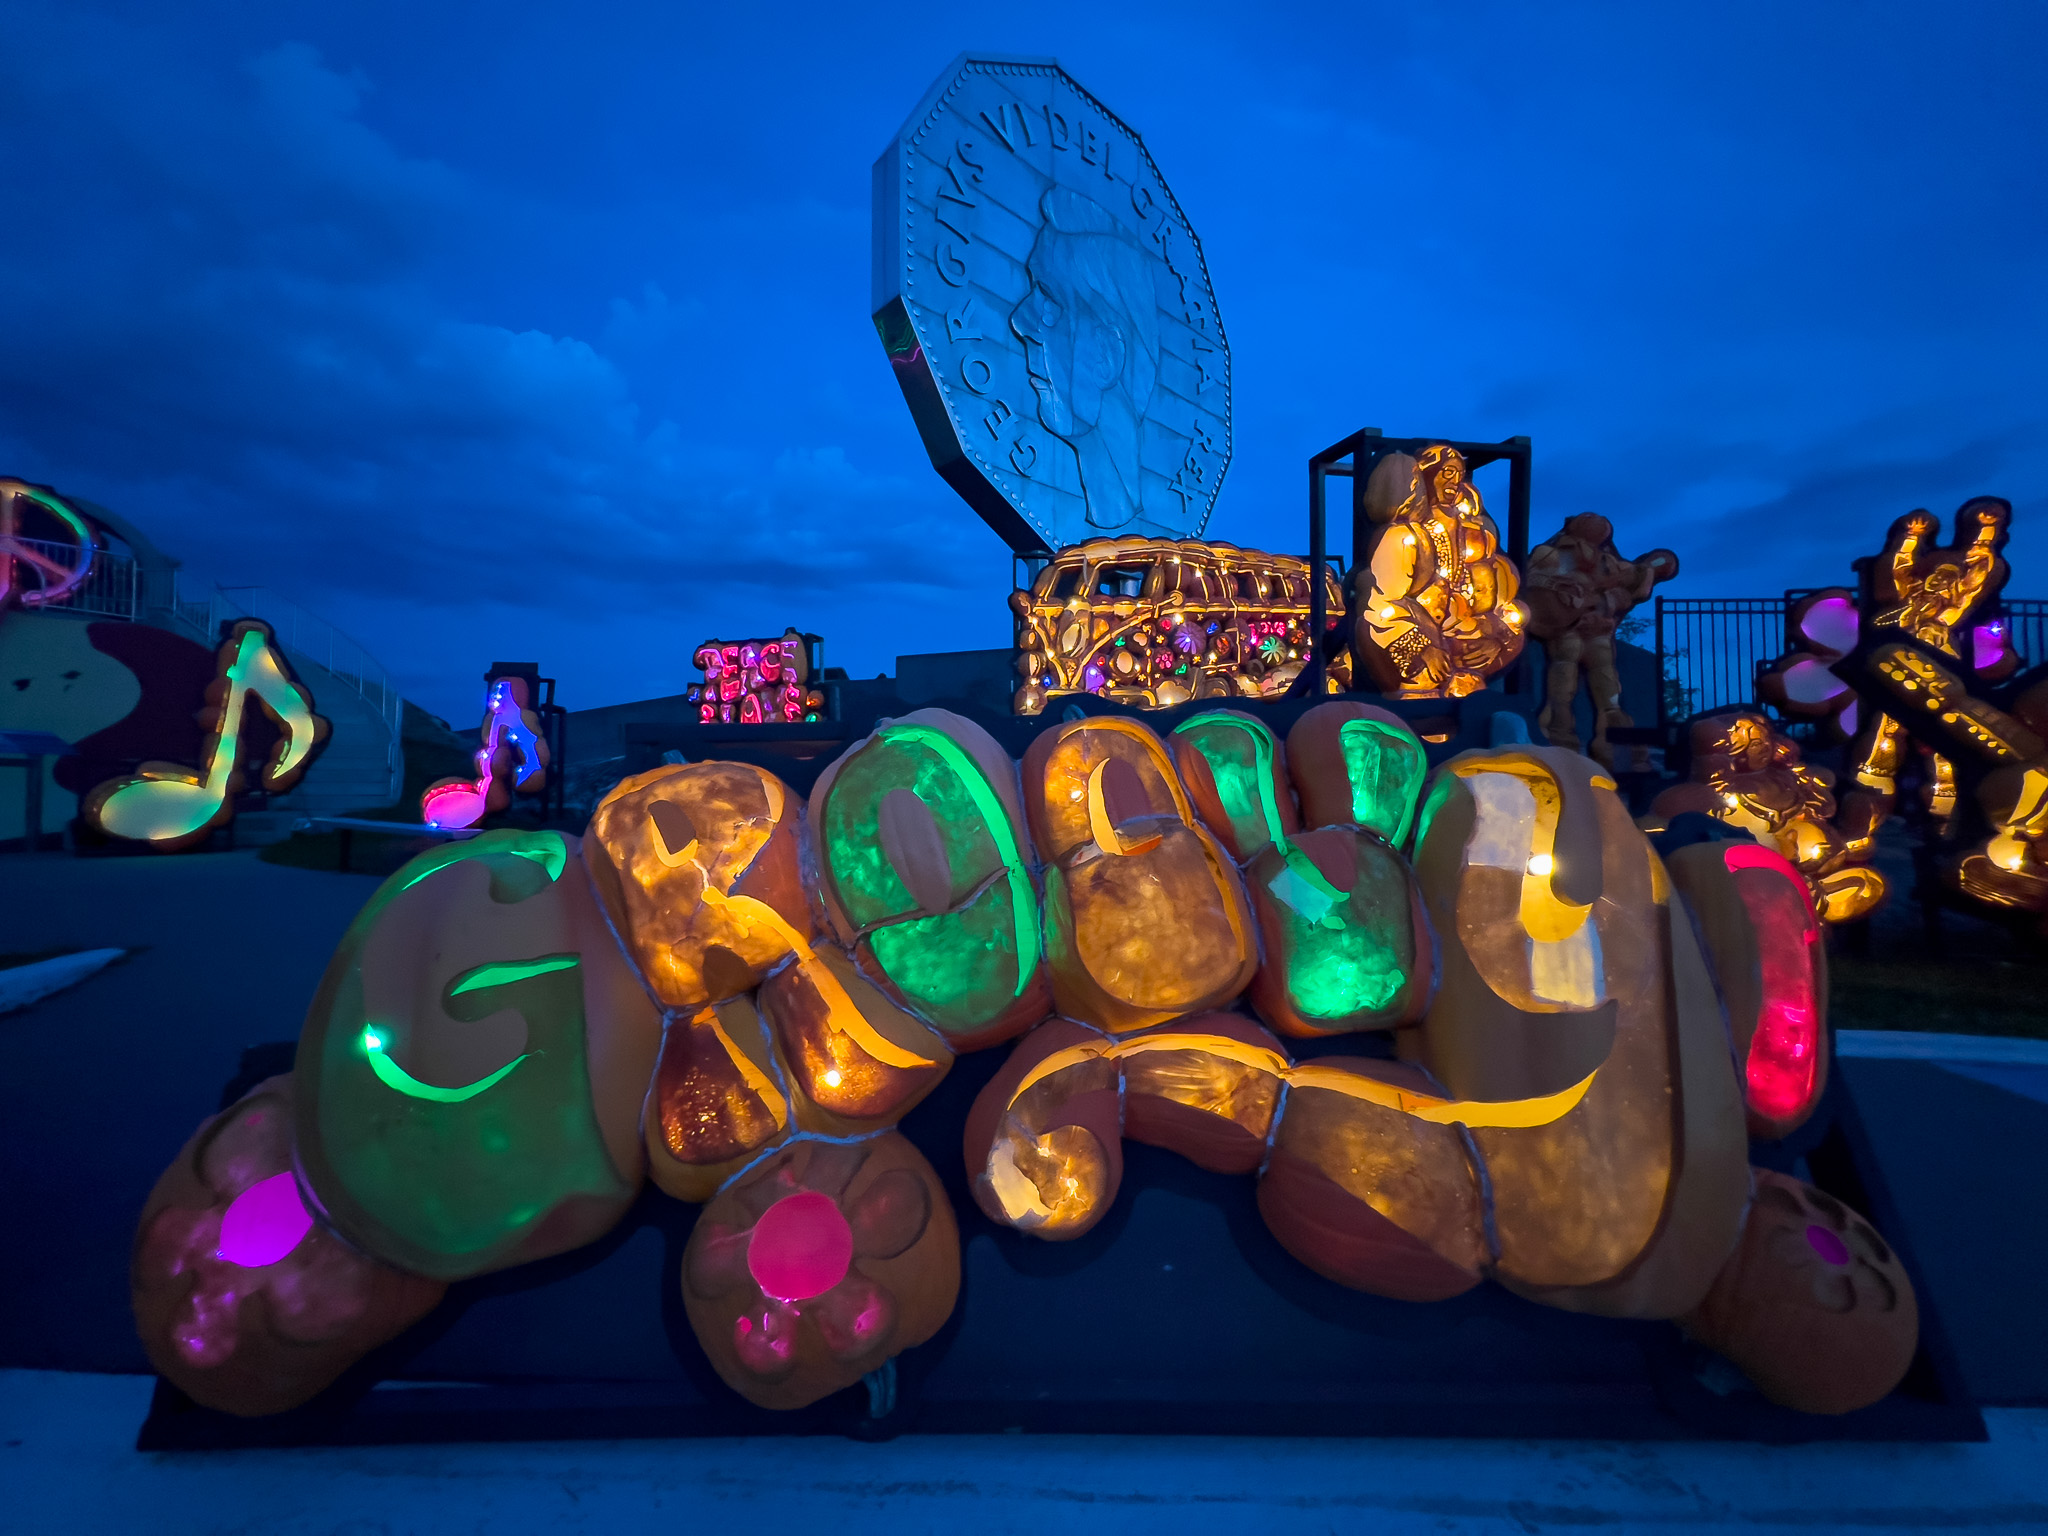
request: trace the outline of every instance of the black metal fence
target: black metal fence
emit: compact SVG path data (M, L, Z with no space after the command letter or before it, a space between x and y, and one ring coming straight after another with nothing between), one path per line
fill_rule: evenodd
M1811 589L1793 589L1775 598L1656 598L1655 603L1655 646L1661 680L1658 725L1674 724L1696 713L1756 703L1757 673L1797 644L1787 625L1792 605ZM2048 599L2004 599L2001 604L2008 627L2008 643L2031 666L2048 660Z
M1658 723L1666 726L1699 712L1754 702L1757 671L1786 651L1788 600L1780 598L1656 598L1655 603L1656 652L1661 676Z

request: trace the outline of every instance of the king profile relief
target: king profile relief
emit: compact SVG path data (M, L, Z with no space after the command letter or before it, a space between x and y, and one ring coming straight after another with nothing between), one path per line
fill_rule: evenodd
M1064 186L1053 186L1039 200L1043 219L1027 263L1033 287L1011 313L1009 325L1022 342L1040 423L1075 453L1090 525L1106 529L1124 528L1144 511L1139 434L1159 375L1159 326L1151 263L1127 231L1098 203Z

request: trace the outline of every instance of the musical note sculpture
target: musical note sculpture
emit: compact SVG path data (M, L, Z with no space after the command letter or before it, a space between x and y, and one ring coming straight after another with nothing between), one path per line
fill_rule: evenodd
M296 679L267 622L247 618L234 623L217 652L219 672L206 691L201 723L210 732L203 771L168 762L142 762L135 775L105 782L90 792L81 810L86 822L109 836L144 842L159 851L174 851L197 844L233 816L233 798L245 788L241 759L241 731L251 697L277 725L281 733L257 773L258 788L280 794L296 786L331 735L331 722L314 712L313 695Z
M486 814L507 809L513 793L537 793L544 787L549 756L538 715L533 710L526 678L506 675L491 682L482 732L484 742L475 756L477 779L446 778L428 786L421 796L422 818L428 825L448 829L476 826Z

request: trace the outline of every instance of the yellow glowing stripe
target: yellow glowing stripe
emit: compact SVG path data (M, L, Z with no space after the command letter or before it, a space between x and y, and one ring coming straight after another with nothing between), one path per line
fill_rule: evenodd
M1530 790L1536 809L1528 862L1520 880L1519 920L1531 939L1541 942L1560 942L1580 931L1592 908L1564 901L1554 893L1556 832L1561 821L1563 787L1544 764L1519 754L1509 757L1493 757L1466 764L1453 763L1450 770L1461 778L1498 773L1522 780Z
M1177 774L1157 737L1146 726L1118 717L1098 717L1086 722L1089 729L1114 731L1128 736L1140 743L1172 798L1180 819L1185 823L1192 824L1194 819L1193 810L1178 779Z
M719 908L746 930L757 924L767 928L796 953L798 965L818 991L827 1008L827 1023L832 1032L846 1035L872 1058L886 1065L906 1069L935 1066L939 1064L887 1040L865 1019L834 974L820 962L808 942L770 905L752 897L719 892L707 877L703 892L704 900Z
M1156 848L1164 838L1161 834L1127 841L1122 837L1108 814L1102 781L1110 760L1106 759L1092 770L1088 779L1087 804L1091 836L1109 854L1121 856L1142 854Z
M1325 1089L1390 1108L1416 1119L1435 1124L1461 1124L1473 1128L1529 1128L1554 1123L1579 1104L1597 1076L1597 1069L1577 1084L1558 1093L1529 1099L1504 1101L1461 1101L1414 1093L1371 1078L1311 1063L1294 1068L1287 1079L1292 1087Z
M758 1096L774 1118L778 1131L785 1130L790 1122L787 1101L775 1085L751 1058L731 1039L714 1010L710 1016L709 1027L748 1087Z
M1197 1050L1277 1076L1294 1088L1316 1088L1332 1091L1435 1124L1461 1124L1473 1128L1528 1128L1553 1123L1575 1108L1589 1090L1598 1071L1560 1093L1522 1100L1498 1101L1458 1101L1408 1090L1367 1076L1316 1063L1291 1065L1281 1053L1224 1036L1193 1033L1168 1033L1121 1041L1088 1042L1057 1051L1029 1069L1009 1097L1012 1108L1029 1088L1060 1071L1094 1060L1113 1060L1154 1051Z

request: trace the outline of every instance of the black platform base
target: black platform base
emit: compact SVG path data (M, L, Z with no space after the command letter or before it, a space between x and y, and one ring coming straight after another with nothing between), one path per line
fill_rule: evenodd
M1418 1306L1357 1294L1316 1276L1277 1246L1256 1211L1253 1180L1207 1174L1166 1151L1129 1145L1124 1189L1108 1218L1083 1240L1053 1245L993 1226L966 1196L959 1130L971 1099L1007 1054L999 1049L966 1058L902 1127L946 1180L963 1232L963 1290L953 1318L934 1340L899 1357L893 1392L856 1387L798 1413L771 1413L744 1402L713 1375L682 1314L678 1266L696 1211L650 1190L606 1239L571 1255L455 1286L438 1311L304 1408L268 1419L239 1419L199 1407L161 1381L137 1444L143 1449L826 1433L878 1439L911 1432L1483 1437L1622 1440L1965 1441L1985 1438L1902 1225L1878 1178L1848 1093L1835 1086L1812 1126L1756 1160L1802 1174L1873 1217L1913 1274L1921 1303L1922 1349L1904 1385L1879 1405L1842 1417L1805 1416L1769 1404L1731 1367L1668 1324L1589 1318L1532 1305L1491 1284L1448 1302ZM275 1046L231 1090L282 1068Z

